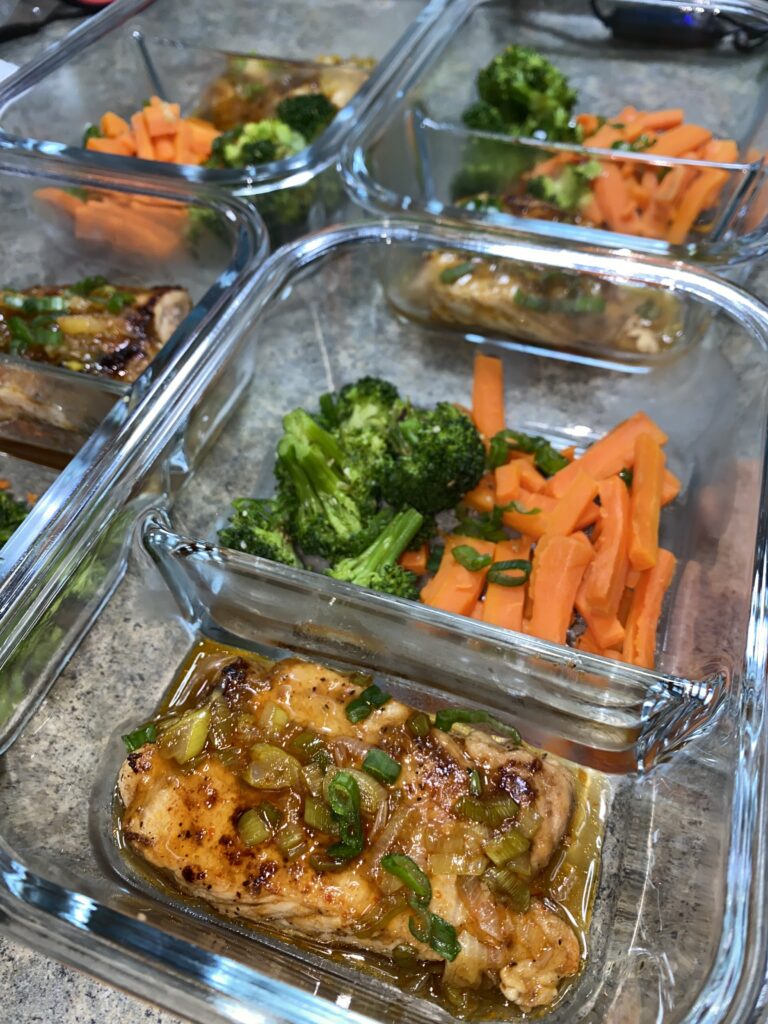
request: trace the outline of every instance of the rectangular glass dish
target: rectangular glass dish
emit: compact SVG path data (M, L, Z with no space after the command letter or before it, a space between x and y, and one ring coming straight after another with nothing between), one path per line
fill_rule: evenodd
M376 0L366 6L365 18L350 16L349 6L341 0L324 0L309 10L299 1L276 4L253 0L246 3L192 4L183 0L130 0L105 11L71 33L61 45L43 53L0 86L0 130L15 141L39 140L67 157L82 159L95 168L162 175L170 183L186 179L209 183L238 194L276 193L257 202L277 242L328 222L345 197L334 170L320 173L335 164L342 140L419 43L424 33L436 20L446 0ZM308 147L290 156L246 168L216 170L198 166L144 161L83 150L83 132L109 109L127 118L153 93L182 104L185 116L197 110L207 89L229 64L228 54L256 54L289 61L312 61L321 56L375 59L377 65L331 123Z
M652 40L635 31L631 40L615 38L591 9L564 1L547 5L469 0L452 5L402 78L392 86L346 141L342 161L347 187L358 203L378 213L406 210L471 223L489 223L506 230L559 239L564 245L591 245L648 252L721 268L738 264L742 276L749 270L745 263L765 253L766 174L763 160L768 138L764 89L765 53L758 47L747 53L734 48L731 34L715 45L671 45L658 44L661 26ZM511 44L533 47L564 72L579 97L573 114L589 112L616 122L622 109L631 106L644 111L683 107L686 122L704 126L717 136L736 140L736 156L707 158L669 157L606 149L470 130L462 124L462 112L477 98L475 76L495 55ZM518 194L520 177L552 157L585 165L598 159L604 167L651 172L655 178L672 171L689 180L705 174L719 182L718 196L687 232L682 228L654 234L649 217L640 217L637 230L591 226L590 219L554 211ZM756 4L728 4L701 11L729 34L745 24L764 30L766 14ZM684 19L687 6L668 3L668 19ZM468 205L466 199L477 192L494 198ZM634 6L634 16L643 19L643 2ZM606 17L624 6L606 4ZM649 3L647 19L659 16ZM638 203L649 201L641 188ZM496 208L505 193L510 201Z

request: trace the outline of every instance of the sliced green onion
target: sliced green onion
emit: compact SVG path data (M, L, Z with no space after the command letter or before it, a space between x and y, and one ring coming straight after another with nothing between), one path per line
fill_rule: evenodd
M33 330L36 345L43 347L55 347L61 344L62 338L62 333L57 327L49 327L35 326Z
M506 446L507 451L499 465L506 461L509 449L519 450L529 454L533 454L536 467L546 476L551 476L569 464L567 459L559 452L542 436L530 435L517 431L505 429L499 432L490 440L490 452L500 456L502 444Z
M507 587L518 587L526 584L531 574L532 564L529 560L519 559L494 562L489 569L487 580L488 584L495 584ZM510 573L519 573L522 575L510 575Z
M623 468L618 474L621 480L625 483L628 488L631 488L633 481L633 470L629 468Z
M311 762L328 765L332 760L324 742L317 734L310 730L303 730L286 743L285 749L291 754L304 766Z
M462 277L473 272L475 268L475 264L467 261L444 269L440 275L440 281L445 284L451 284L455 283Z
M86 277L71 286L69 290L74 293L83 296L89 295L94 291L108 284L106 278L100 275Z
M411 906L417 916L409 918L409 929L414 937L419 941L429 946L442 957L449 961L454 961L462 949L458 940L455 928L439 916L427 910L412 899Z
M289 715L284 709L272 701L268 701L260 708L257 718L258 725L269 734L276 735L280 733L289 724Z
M288 822L279 829L275 836L275 842L282 855L289 861L294 860L306 850L306 835L302 827L297 822Z
M396 892L388 894L378 901L362 915L354 927L355 934L362 937L370 937L377 934L397 916L409 908L407 891L401 887Z
M483 881L491 890L504 897L514 911L523 912L527 911L530 905L530 889L527 883L521 877L505 867L490 867L483 877Z
M133 302L133 297L130 293L115 291L109 298L106 307L109 313L116 314L122 311L125 307Z
M364 771L353 768L344 769L344 774L350 776L357 785L360 796L361 811L365 816L373 818L377 813L381 805L387 798L386 791L380 783ZM340 773L338 769L333 769L326 775L323 786L323 791L326 801L330 802L330 787L333 781Z
M342 859L331 857L324 851L317 851L310 855L309 862L311 867L318 873L333 872L341 870L347 866L346 861Z
M272 830L276 829L282 821L284 816L283 812L273 804L267 801L263 801L257 805L254 809L259 815L267 826Z
M262 819L257 810L253 809L249 809L240 817L237 823L237 831L243 843L247 846L253 846L262 843L271 837L271 831Z
M478 770L474 769L469 772L469 789L472 796L478 797L482 794L483 788L483 780Z
M499 867L527 852L530 847L530 840L515 826L510 826L499 836L488 840L484 845L484 850L487 856Z
M162 731L160 738L160 743L166 755L173 758L180 764L186 763L199 755L205 746L211 722L211 713L209 707L205 707L184 712L181 717Z
M426 713L418 711L411 714L406 722L406 727L408 731L413 737L422 738L428 735L431 728L431 722L429 717Z
M470 724L481 723L490 723L498 733L511 739L516 743L521 743L520 733L513 727L507 725L496 718L489 713L481 710L465 709L444 709L437 712L435 719L435 727L443 731L449 732L455 723L466 723Z
M7 319L8 327L12 337L13 342L12 351L20 351L34 343L34 336L30 327L24 320L19 317L14 316Z
M381 707L390 700L391 696L383 691L375 684L371 684L346 706L345 712L348 719L351 723L355 724L367 718L373 710Z
M29 313L62 312L68 309L66 301L62 296L58 295L52 296L29 296L24 299L23 307L24 311Z
M413 892L420 904L426 906L432 898L432 888L428 878L417 864L409 856L399 853L391 853L381 858L380 864L383 869L398 879L409 889Z
M444 551L444 545L436 544L430 550L427 562L427 570L430 572L436 572L438 569L441 563Z
M155 723L150 723L122 736L122 739L128 751L133 752L145 744L155 742L157 735L157 727Z
M539 312L549 312L551 308L550 300L545 297L518 288L515 293L513 300L516 305Z
M304 818L305 824L311 828L329 835L334 835L338 834L338 827L330 809L324 802L313 797L306 797L304 803Z
M25 302L25 298L23 295L15 293L5 293L0 300L0 304L12 309L22 309Z
M332 811L338 823L341 840L327 849L328 856L335 859L348 860L358 856L362 851L364 845L361 816L361 801L360 790L355 777L349 771L341 771L331 779L327 789L327 797Z
M460 817L496 828L508 819L516 817L519 807L516 801L508 796L496 798L492 800L481 800L476 797L466 795L459 798L453 806L453 811Z
M396 946L392 951L391 955L394 962L399 965L404 967L413 966L417 963L418 958L416 948L407 943L403 943Z
M541 815L537 812L530 805L521 809L517 823L520 830L528 839L532 839L536 833L541 822Z
M507 861L504 866L506 870L512 871L516 874L527 879L531 879L532 871L530 851L524 853Z
M250 762L244 774L244 780L256 789L279 789L295 787L301 782L301 766L296 759L278 747L265 743L257 743L252 746L250 752Z
M541 513L541 508L537 507L530 509L524 508L521 504L516 501L512 501L503 507L503 511L512 511L522 515L535 515Z
M458 545L452 549L451 553L454 559L463 567L472 572L476 572L486 568L492 563L492 556L488 554L481 554L469 545Z
M373 748L368 753L363 762L362 769L382 783L391 784L397 781L402 769L400 764L383 751L377 748Z

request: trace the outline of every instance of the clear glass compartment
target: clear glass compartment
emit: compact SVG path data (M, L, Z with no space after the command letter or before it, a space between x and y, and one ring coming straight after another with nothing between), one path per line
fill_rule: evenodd
M281 241L328 222L345 197L335 173L320 174L336 160L341 142L441 12L446 0L377 0L367 5L364 17L352 16L344 0L324 0L308 9L300 2L265 3L261 0L211 5L172 0L131 0L107 11L72 34L63 45L33 61L0 88L0 127L13 140L43 140L59 143L57 150L96 167L152 172L172 180L188 179L209 182L241 194L276 193L256 201L273 237ZM83 131L109 109L130 117L153 92L183 105L184 115L197 111L205 92L226 64L225 53L262 55L283 60L311 61L320 56L374 58L378 64L324 132L307 148L289 158L247 168L224 170L153 162L150 169L144 161L82 150Z
M481 667L443 675L445 659L433 660L451 627L435 623L427 638L414 618L402 617L395 651L383 632L378 640L364 620L377 620L377 608L360 608L357 619L345 619L346 641L338 645L299 624L335 621L336 595L285 583L278 574L249 569L223 562L204 549L174 547L156 516L147 522L143 542L163 571L160 576L136 544L127 576L44 703L0 763L0 926L4 931L199 1022L249 1020L255 1010L267 1024L329 1024L336 1021L449 1021L446 1012L381 980L213 916L204 907L156 890L121 861L113 834L113 786L123 751L119 735L151 715L195 640L204 636L271 653L276 649L352 668L385 662L377 677L384 687L424 708L470 702L498 711L502 689L482 679ZM552 1021L745 1022L756 998L765 954L762 809L765 789L752 786L764 770L764 731L761 709L733 691L709 731L645 775L602 776L600 784L607 825L585 969L547 1019ZM507 692L504 716L535 727L537 712ZM536 742L562 751L562 738L539 721ZM398 669L398 648L407 653Z
M173 355L184 346L194 323L200 320L208 306L219 299L226 282L249 259L263 255L265 243L257 225L249 227L246 209L239 210L240 219L225 203L199 201L190 188L158 194L140 177L129 184L123 180L98 178L4 149L0 154L0 190L3 206L3 248L0 260L0 278L4 289L73 285L87 277L102 276L113 284L131 287L176 286L187 289L192 305L156 356L131 384L124 380L125 370L118 367L112 375L81 371L20 355L0 352L0 439L5 448L61 468L94 432L115 403L142 394Z
M638 35L633 40L615 39L590 9L564 1L544 7L524 2L510 4L489 0L468 0L453 6L420 51L419 58L347 140L342 158L346 183L357 202L377 212L407 210L474 223L488 223L507 230L560 239L565 245L588 244L613 249L619 246L721 267L759 256L765 251L766 176L764 158L768 136L763 82L766 58L759 47L748 54L735 49L730 36L714 46L683 47L651 45ZM703 125L717 137L735 139L739 153L733 163L661 157L528 139L471 131L463 126L461 114L476 97L475 76L507 44L533 46L565 73L578 95L575 113L588 112L614 120L626 105L645 111L683 107L686 122ZM721 171L718 197L688 232L672 242L658 236L591 226L562 214L558 223L529 197L518 196L514 186L520 176L551 157L571 153L576 164L593 160L660 173L677 167L680 175ZM765 25L765 15L756 4L718 5L725 27L734 25L728 18ZM511 193L511 201L504 211L463 204L470 192ZM688 9L682 5L668 4L671 15ZM638 231L652 231L649 218Z

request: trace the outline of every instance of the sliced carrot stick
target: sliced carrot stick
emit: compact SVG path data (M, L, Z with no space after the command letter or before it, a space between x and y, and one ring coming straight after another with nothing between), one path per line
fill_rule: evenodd
M625 634L625 629L617 616L606 616L596 612L591 606L584 602L580 590L577 594L575 600L575 607L586 623L589 630L602 650L621 647Z
M423 588L420 595L422 602L432 607L462 615L470 614L482 592L488 568L473 572L461 565L453 556L452 551L460 545L466 545L473 548L479 554L493 556L495 545L491 542L480 540L476 538L451 535L446 541L439 569L435 575Z
M594 195L606 222L613 231L627 231L627 222L634 213L634 208L621 172L615 164L604 163L601 174L594 180L593 185Z
M140 159L155 160L155 155L153 145L146 128L143 112L137 112L131 116L131 125L136 144L136 154Z
M702 158L707 161L718 163L735 163L738 159L738 147L735 141L730 139L711 139L704 147Z
M116 138L104 138L94 137L89 139L86 144L86 148L90 151L105 153L110 155L131 156L135 154L135 149L131 141L129 136L123 136Z
M616 660L622 660L622 654L620 650L602 648L595 636L588 628L576 642L576 646L579 650Z
M521 486L521 477L522 469L527 463L523 460L515 460L496 468L494 472L496 502L500 505L506 505L518 498Z
M599 125L598 119L596 115L587 113L577 115L576 121L582 128L584 136L592 136L597 132Z
M531 616L524 624L525 632L555 643L565 643L567 631L573 618L574 601L586 568L593 556L592 545L583 533L577 533L567 537L545 537L538 544L535 550L529 588L532 606Z
M82 199L63 189L52 187L45 187L36 190L35 193L36 198L48 203L68 214L74 216L78 208L84 204Z
M576 456L576 448L573 444L561 450L560 454L570 462L573 462Z
M469 616L479 621L483 621L484 617L484 601L481 597L476 603Z
M521 632L526 599L526 585L512 587L490 582L486 589L483 617L484 622ZM530 556L531 540L525 537L515 540L497 542L493 558L495 562L518 560L528 560Z
M629 538L629 559L633 568L642 571L650 569L655 565L658 555L658 538L665 460L663 450L657 441L649 434L643 433L636 438L630 501L631 507Z
M728 171L717 169L710 169L702 172L684 195L675 212L667 232L667 240L672 244L683 244L698 217L706 209L712 206L717 193L727 181Z
M570 485L580 469L599 481L616 474L625 468L631 468L633 464L635 440L642 433L648 433L660 444L664 444L669 438L644 412L638 412L616 426L603 437L590 446L581 457L552 476L544 489L544 493L561 498Z
M711 131L698 125L688 124L680 124L661 135L645 152L649 154L675 157L679 157L687 151L693 149L709 141L713 135Z
M462 500L463 504L476 511L483 513L491 513L496 503L496 490L494 473L485 473L476 488L465 494Z
M628 141L634 141L642 135L651 132L666 132L682 124L684 115L682 108L672 108L642 114L627 126L625 134Z
M572 483L558 501L554 508L545 513L546 523L546 534L551 535L567 536L572 533L583 516L587 511L590 504L594 504L594 500L598 493L598 482L581 469L574 476Z
M472 417L478 430L485 438L489 439L505 428L503 365L500 359L477 353L474 362L472 401Z
M631 567L630 565L627 573L626 582L626 586L629 591L634 590L639 582L642 574L637 570Z
M424 575L427 571L429 552L428 544L424 543L414 550L408 550L402 553L398 563L405 569L419 575Z
M513 499L519 508L505 511L502 518L505 525L524 535L537 539L543 537L547 529L547 511L553 507L555 502L547 496L519 490L517 498Z
M127 121L115 113L108 111L101 117L99 126L102 134L108 138L115 138L130 131L130 127Z
M599 127L595 133L584 139L583 143L584 147L610 149L614 142L623 140L623 132L606 123Z
M180 120L180 106L176 103L161 103L157 105L151 104L143 109L143 117L149 137L153 139L162 136L171 136L176 134Z
M156 159L163 162L174 162L175 150L173 138L169 136L158 137L154 141L154 147Z
M616 616L626 583L629 561L628 555L631 514L631 504L628 488L618 476L613 476L599 484L600 509L599 518L600 530L595 542L595 557L585 577L581 590L583 602L596 612L606 616Z
M632 664L647 668L653 668L657 633L664 597L674 575L677 560L670 552L661 548L655 566L641 574L641 578L632 594L632 598L626 623L623 650L623 658Z
M662 506L666 506L676 499L681 489L681 482L670 470L665 469L662 487L662 493L661 502Z

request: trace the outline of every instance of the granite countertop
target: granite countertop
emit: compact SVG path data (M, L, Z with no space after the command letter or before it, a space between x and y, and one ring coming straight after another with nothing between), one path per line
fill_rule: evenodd
M19 1024L99 1024L115 1021L127 1024L179 1024L178 1018L162 1012L35 952L0 937L0 1005L3 1019ZM33 35L0 45L0 59L20 65L32 58L44 47L59 40L80 23L80 19L55 22Z

